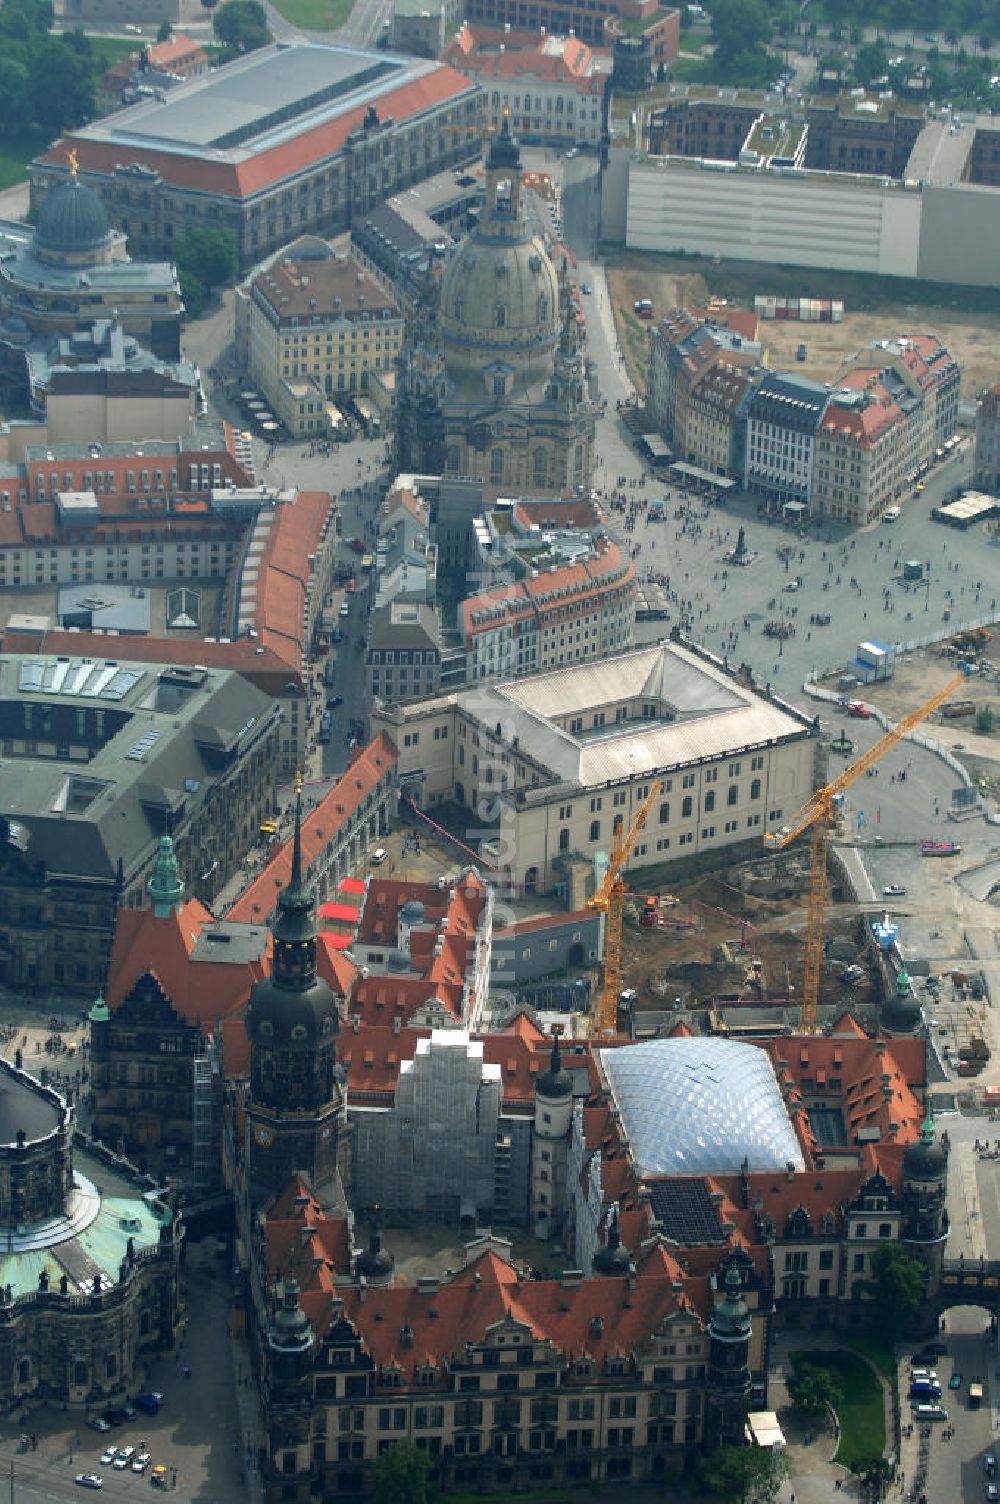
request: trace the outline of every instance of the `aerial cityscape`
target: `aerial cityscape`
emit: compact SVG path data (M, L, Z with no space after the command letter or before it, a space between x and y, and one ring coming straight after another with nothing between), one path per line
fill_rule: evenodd
M625 1499L801 1504L1000 1500L1000 587L1000 10L988 0L855 4L606 0L4 0L0 17L0 1465L13 1504L160 1490L192 1504Z

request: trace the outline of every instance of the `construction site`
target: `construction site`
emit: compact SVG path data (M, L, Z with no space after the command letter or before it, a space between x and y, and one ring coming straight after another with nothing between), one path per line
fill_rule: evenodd
M655 908L635 902L625 904L622 946L622 1000L618 1027L640 1039L671 1031L680 1020L697 1032L723 1032L736 1037L798 1030L801 1011L810 872L808 849L743 864L679 885L671 895L657 899ZM857 904L839 902L836 888L826 909L824 962L820 974L818 1021L824 1022L849 1007L862 1022L878 1018L879 982L870 969L871 956L865 921Z

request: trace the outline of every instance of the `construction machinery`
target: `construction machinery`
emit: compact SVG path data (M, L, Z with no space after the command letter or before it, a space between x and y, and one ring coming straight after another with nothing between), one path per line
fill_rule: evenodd
M863 753L830 783L816 792L786 827L764 835L765 846L772 851L781 851L808 829L812 832L809 896L801 1011L801 1028L804 1033L815 1033L820 989L827 876L827 861L830 833L846 789L871 768L893 747L947 699L966 679L960 672L920 707L903 718L868 750Z
M616 829L609 863L600 887L587 902L587 907L603 913L605 917L603 984L598 998L595 1034L602 1035L616 1032L618 1001L621 983L621 956L624 900L627 894L624 871L637 838L645 826L650 810L662 791L662 780L655 779L650 785L646 796L625 832L624 822Z

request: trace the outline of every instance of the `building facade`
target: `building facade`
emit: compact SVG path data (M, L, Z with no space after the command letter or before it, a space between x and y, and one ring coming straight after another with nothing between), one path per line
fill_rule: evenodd
M0 974L7 986L95 995L102 984L117 906L141 907L147 901L146 884L169 822L180 859L209 900L237 869L263 818L273 807L277 768L280 709L234 673L158 665L124 666L115 660L7 656L0 675L5 788L0 853Z
M442 54L445 61L482 87L487 126L499 131L506 116L522 141L574 146L597 146L601 139L603 94L612 67L608 52L596 52L577 37L471 26L467 21Z
M658 778L662 791L630 859L630 869L688 863L706 853L758 848L764 833L805 802L816 784L815 747L810 723L760 689L750 690L708 655L673 642L546 674L469 690L373 716L397 746L399 783L422 808L452 799L468 811L469 827L503 882L518 890L568 893L574 862L590 864L630 821ZM700 684L709 694L720 693L735 714L718 717L693 695Z
M72 132L31 165L32 207L37 211L48 194L66 179L68 150L75 152L82 180L100 195L110 220L126 236L137 257L166 256L189 229L204 224L230 229L236 239L241 267L251 267L301 235L338 235L383 200L476 155L480 138L483 108L478 88L441 63L396 57L301 38L261 48L205 76L185 80L165 93Z
M835 392L824 414L815 438L812 508L814 515L828 516L863 525L879 518L887 506L896 502L905 492L906 421L901 409L883 386L862 391Z
M153 1354L174 1347L180 1315L178 1277L183 1234L178 1219L163 1202L141 1194L139 1186L123 1188L107 1200L90 1178L74 1146L73 1111L56 1091L39 1085L21 1066L19 1051L14 1062L0 1061L5 1109L13 1123L31 1124L30 1131L20 1127L0 1149L0 1223L5 1245L5 1283L0 1289L0 1404L8 1414L28 1404L49 1403L79 1411L117 1402L140 1385L144 1365Z
M166 261L134 262L127 255L125 235L111 228L102 198L82 179L75 154L63 152L64 167L39 213L30 242L0 240L0 354L8 371L33 338L73 334L79 325L110 318L157 356L177 358L182 304L175 266Z
M1000 382L986 391L979 400L976 419L973 485L990 494L1000 494Z
M589 555L564 564L553 563L542 569L529 569L527 578L517 584L477 593L460 604L460 620L466 655L466 683L549 671L563 665L603 658L631 647L634 637L636 581L632 563L608 536L598 537Z
M236 345L242 364L280 422L295 437L317 436L332 429L326 406L370 390L372 379L394 370L402 347L404 330L403 317L381 283L350 257L333 251L328 242L306 236L286 248L268 267L236 290Z
M829 401L829 388L791 373L768 372L745 403L746 437L744 476L746 489L763 499L769 508L780 512L791 505L803 516L809 516L812 505L816 435Z

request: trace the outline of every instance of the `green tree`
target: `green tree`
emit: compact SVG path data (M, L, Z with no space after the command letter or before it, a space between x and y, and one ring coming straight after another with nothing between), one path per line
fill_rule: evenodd
M990 706L984 705L977 710L975 725L977 732L988 735L993 732L995 721L994 713ZM2 84L0 84L0 93L3 93Z
M900 1245L887 1243L879 1246L871 1256L872 1279L863 1286L873 1300L873 1320L876 1327L886 1340L892 1343L898 1340L916 1315L924 1299L926 1275L923 1265L909 1254Z
M827 1368L801 1362L787 1381L787 1392L794 1406L805 1415L814 1416L825 1414L828 1407L837 1408L843 1397L841 1387Z
M21 130L26 119L30 118L29 95L29 72L25 63L11 56L0 56L0 98L3 102L3 107L0 111L0 135L13 135Z
M856 1464L853 1469L860 1477L865 1496L876 1503L884 1499L892 1480L893 1468L885 1457L876 1457Z
M238 267L238 252L236 238L229 229L202 226L191 229L177 245L176 261L183 280L186 276L191 293L195 293L194 281L200 284L202 302L206 293L235 279Z
M94 113L94 82L91 58L62 38L48 36L41 45L33 49L29 67L30 87L34 101L33 122L54 137L66 128L76 126L88 120Z
M180 289L186 315L190 318L198 318L203 312L207 296L205 285L198 276L182 266L178 266L178 277Z
M772 1504L789 1473L788 1461L784 1450L751 1446L722 1446L706 1460L703 1470L703 1478L708 1491L740 1504Z
M868 86L876 79L884 77L888 69L888 56L885 46L881 43L866 43L857 49L854 64L854 77L857 85Z
M224 0L213 16L213 27L216 38L224 46L238 53L246 53L266 45L271 41L271 34L267 26L264 8L257 0Z
M376 1461L374 1467L375 1481L374 1504L432 1504L436 1492L430 1481L431 1462L429 1455L407 1439L394 1442Z
M167 20L163 20L160 25L157 32L156 39L157 43L162 43L170 40L173 33L171 23Z
M717 81L755 86L769 82L776 70L776 61L768 54L766 45L771 36L772 24L763 0L715 0L712 12L711 36L715 46L713 57L713 72Z

